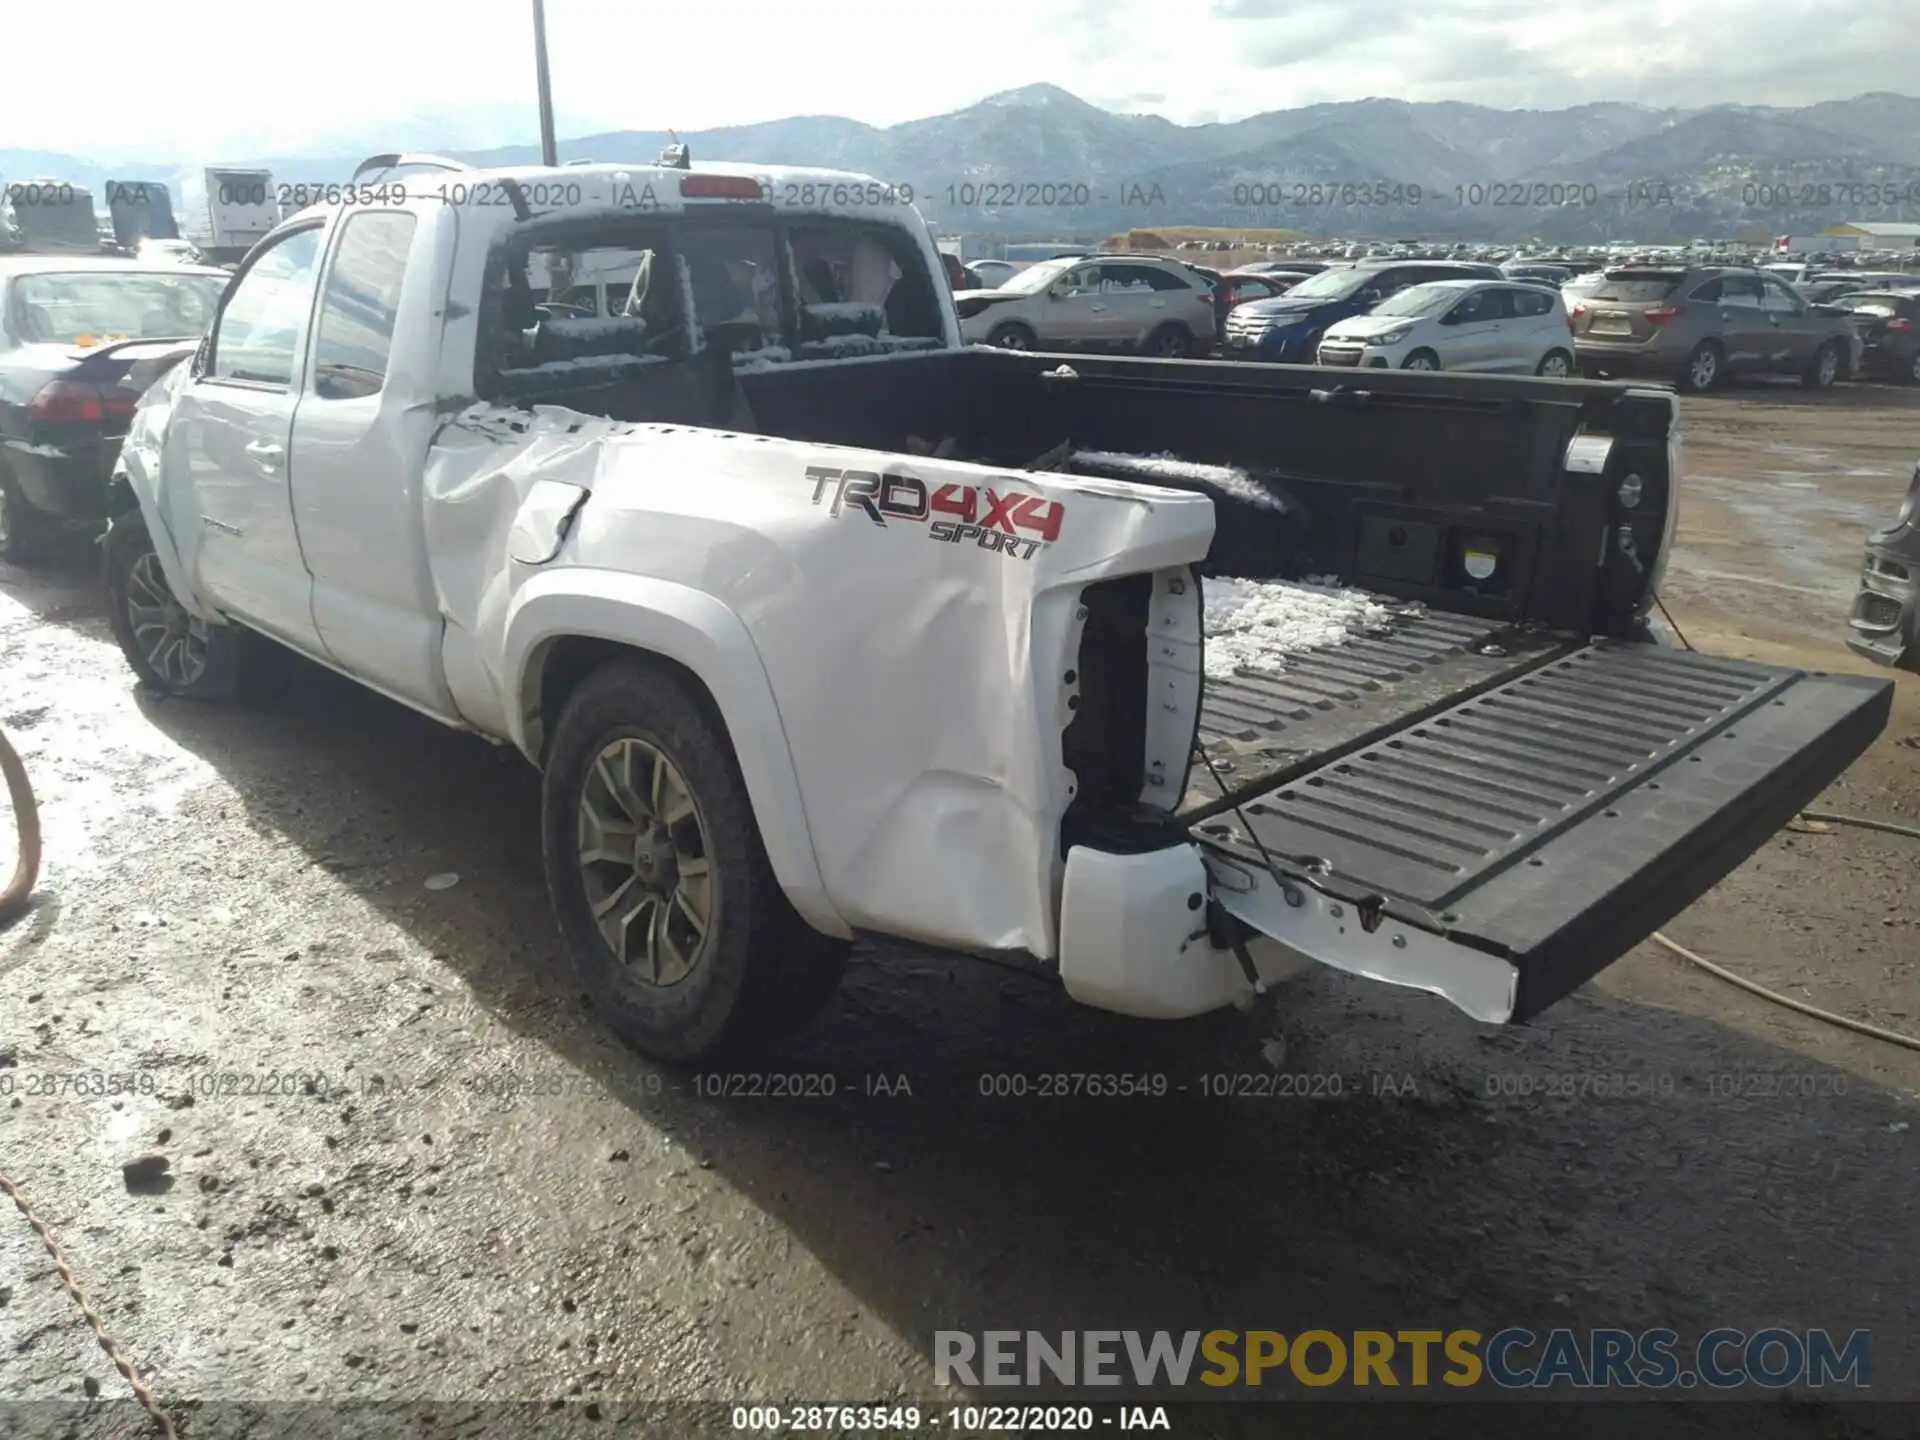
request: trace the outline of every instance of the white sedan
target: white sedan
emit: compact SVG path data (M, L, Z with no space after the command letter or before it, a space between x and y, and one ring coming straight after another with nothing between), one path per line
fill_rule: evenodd
M1449 280L1410 286L1383 301L1368 314L1338 321L1323 334L1316 356L1320 365L1531 374L1564 378L1574 373L1571 323L1559 293L1542 285L1484 280Z

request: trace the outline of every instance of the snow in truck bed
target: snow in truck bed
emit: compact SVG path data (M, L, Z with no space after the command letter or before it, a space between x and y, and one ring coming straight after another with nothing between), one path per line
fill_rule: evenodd
M1227 577L1209 577L1204 582L1205 674L1212 679L1229 678L1241 669L1269 673L1282 671L1287 657L1343 643L1350 634L1387 626L1402 607L1390 607L1364 591L1342 587L1331 577L1294 581L1258 581Z

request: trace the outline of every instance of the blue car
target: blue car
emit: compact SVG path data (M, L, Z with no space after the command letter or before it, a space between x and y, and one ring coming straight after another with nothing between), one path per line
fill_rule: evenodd
M1245 303L1234 308L1225 321L1221 349L1225 358L1277 363L1314 364L1319 338L1334 322L1367 313L1383 299L1410 286L1435 281L1474 278L1503 279L1497 266L1476 263L1427 261L1419 262L1368 262L1346 268L1326 270L1301 282L1282 296Z

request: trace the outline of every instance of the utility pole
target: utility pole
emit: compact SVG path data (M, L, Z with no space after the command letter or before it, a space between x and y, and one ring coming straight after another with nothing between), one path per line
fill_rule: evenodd
M544 16L544 0L532 0L533 7L542 161L545 166L554 167L558 165L557 146L552 105Z

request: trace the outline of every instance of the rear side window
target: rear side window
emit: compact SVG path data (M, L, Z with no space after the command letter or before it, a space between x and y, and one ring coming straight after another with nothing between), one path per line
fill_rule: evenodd
M1513 315L1517 318L1535 318L1549 315L1553 308L1553 294L1543 290L1516 290L1506 292Z
M1104 288L1117 288L1125 290L1146 289L1157 291L1184 291L1190 287L1184 280L1168 271L1149 266L1126 264L1109 264L1103 267ZM1197 282L1202 278L1196 275L1193 279Z
M1607 275L1593 293L1594 300L1630 303L1651 303L1666 299L1677 289L1685 277L1685 272L1620 272Z
M417 222L415 215L402 212L363 212L349 217L323 291L316 346L314 393L325 399L363 398L383 389L408 257Z

